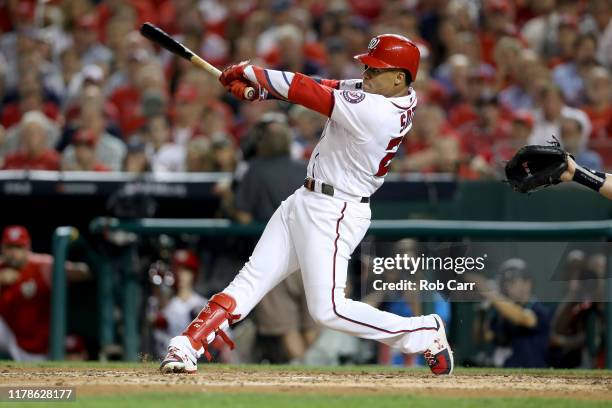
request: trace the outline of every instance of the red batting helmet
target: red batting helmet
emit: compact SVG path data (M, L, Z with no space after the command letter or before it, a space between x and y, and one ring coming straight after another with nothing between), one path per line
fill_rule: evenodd
M375 68L399 68L408 71L411 75L413 82L416 78L420 59L420 53L418 48L414 43L404 36L392 34L383 34L372 38L368 46L368 53L356 55L354 58L366 65Z
M30 248L31 244L30 236L28 231L24 226L9 226L4 229L2 236L2 245L12 245Z

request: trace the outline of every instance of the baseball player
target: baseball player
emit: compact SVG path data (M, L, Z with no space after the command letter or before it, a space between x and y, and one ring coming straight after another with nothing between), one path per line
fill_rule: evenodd
M8 353L12 359L20 361L37 361L46 359L47 349L49 341L49 328L50 320L49 309L51 290L51 272L53 259L50 255L31 252L31 241L29 233L23 226L14 225L6 227L3 231L0 246L0 354ZM87 279L90 275L89 268L85 264L78 262L66 262L65 269L68 279L72 281Z
M231 341L224 332L228 326L244 318L267 292L292 273L301 270L309 312L318 324L362 338L376 340L407 353L422 353L434 374L450 374L453 369L453 357L441 318L437 315L402 317L344 297L348 262L353 251L365 235L370 224L370 196L382 185L390 163L411 126L417 102L416 94L410 85L417 75L420 56L417 46L406 37L384 33L372 39L365 54L356 55L356 59L365 65L362 80L315 80L302 74L265 69L246 63L231 66L223 71L219 81L242 100L247 85L258 89L256 99L264 99L269 94L275 98L304 106L329 117L319 141L311 156L304 184L282 203L269 221L251 257L228 287L212 297L207 305L181 335L173 338L160 368L162 372L196 372L196 359L207 352L208 346L218 335L231 345Z

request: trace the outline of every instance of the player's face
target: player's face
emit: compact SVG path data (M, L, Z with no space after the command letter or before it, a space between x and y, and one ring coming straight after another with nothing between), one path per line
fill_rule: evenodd
M192 289L194 282L194 274L192 270L183 267L179 267L177 271L177 277L179 289Z
M366 65L363 72L363 89L365 92L378 94L386 96L392 96L396 94L398 90L397 88L404 81L403 77L398 79L398 73L402 73L396 69L382 69L370 67Z
M28 250L24 246L10 245L2 245L2 253L3 263L8 267L19 269L24 265L27 259Z

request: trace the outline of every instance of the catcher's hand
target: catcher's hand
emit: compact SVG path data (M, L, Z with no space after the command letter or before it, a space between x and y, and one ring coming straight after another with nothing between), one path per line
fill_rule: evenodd
M523 146L506 165L505 170L507 180L515 191L522 193L529 193L541 188L560 183L562 181L561 175L565 173L568 168L568 153L561 148L559 142L555 139L550 146L536 145Z

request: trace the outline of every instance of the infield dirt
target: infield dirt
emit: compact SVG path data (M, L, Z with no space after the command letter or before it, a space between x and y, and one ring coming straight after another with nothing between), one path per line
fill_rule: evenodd
M450 377L435 377L425 371L392 369L384 370L319 370L306 368L300 369L293 368L286 370L259 368L247 368L207 365L203 366L197 374L161 375L153 364L135 368L24 367L7 364L0 367L0 383L4 386L24 386L75 387L79 395L114 395L126 393L141 393L165 391L180 392L208 391L213 392L244 393L262 392L269 393L310 393L336 395L408 394L423 395L434 393L438 396L459 397L529 397L564 398L579 400L599 400L612 401L612 377L608 375L564 375L562 371L534 374L500 374L499 370L492 374L482 373L472 374L468 370Z

